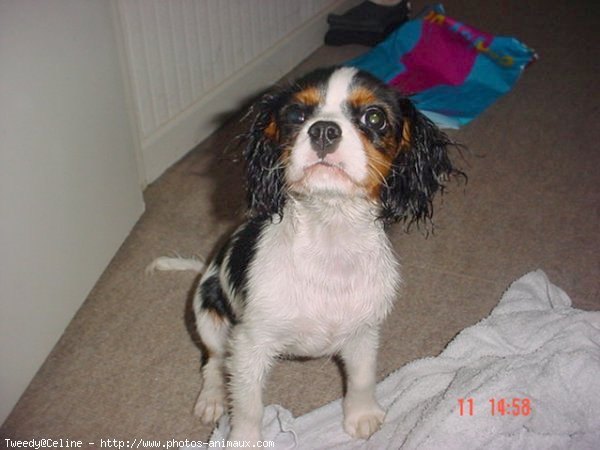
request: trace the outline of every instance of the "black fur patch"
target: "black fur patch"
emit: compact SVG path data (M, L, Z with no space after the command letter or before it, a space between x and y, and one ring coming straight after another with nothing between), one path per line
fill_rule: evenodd
M218 275L213 275L203 282L200 287L200 294L202 298L202 307L209 310L212 310L220 316L228 319L231 324L236 324L236 318L229 301L223 292Z
M249 265L253 259L256 252L256 246L264 224L269 219L252 219L245 224L236 234L233 239L228 265L228 270L231 284L235 291L240 293L244 293L246 287Z

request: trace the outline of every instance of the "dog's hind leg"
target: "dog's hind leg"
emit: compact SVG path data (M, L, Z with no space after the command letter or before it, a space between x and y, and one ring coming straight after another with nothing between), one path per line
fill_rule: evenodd
M222 293L217 276L209 274L200 284L194 298L194 307L197 330L207 352L207 360L202 369L203 384L193 412L201 418L203 422L208 424L216 422L224 412L226 405L224 362L229 332L233 318L226 315L219 306L219 302L227 302Z
M219 317L209 311L203 311L198 318L198 326L201 338L208 352L208 358L202 369L203 382L201 391L197 400L194 410L195 415L201 418L203 422L208 424L216 422L224 412L226 397L224 379L224 364L226 341L228 332L229 324Z

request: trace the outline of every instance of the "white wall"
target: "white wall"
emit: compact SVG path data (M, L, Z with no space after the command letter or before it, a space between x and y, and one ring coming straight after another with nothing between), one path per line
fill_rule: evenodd
M0 423L5 418L144 209L134 153L135 141L127 109L126 95L113 27L112 3L105 1L59 0L0 0Z

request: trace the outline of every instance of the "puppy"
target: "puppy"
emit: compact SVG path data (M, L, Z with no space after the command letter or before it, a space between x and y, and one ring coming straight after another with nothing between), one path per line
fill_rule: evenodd
M398 263L385 232L386 225L400 221L408 223L430 219L432 212L432 198L450 176L458 173L448 157L449 140L405 98L370 75L348 66L315 71L286 88L276 89L263 96L251 110L253 120L244 151L249 209L247 222L241 225L205 270L194 296L193 305L199 334L209 354L202 370L204 383L194 411L206 422L215 422L229 406L231 414L231 440L261 440L262 389L272 364L282 355L313 357L338 354L344 364L348 386L343 402L344 428L352 437L366 439L379 428L386 414L375 399L376 363L380 324L391 309L401 280ZM154 262L158 269L202 269L197 262L166 258Z

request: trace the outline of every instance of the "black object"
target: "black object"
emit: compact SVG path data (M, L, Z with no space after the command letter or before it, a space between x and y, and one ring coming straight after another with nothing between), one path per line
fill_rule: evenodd
M327 20L330 28L325 37L325 44L335 46L351 44L359 44L373 46L382 41L395 29L407 20L410 12L410 3L406 0L402 0L398 4L391 6L378 5L370 1L365 1L352 8L342 15L330 14Z

